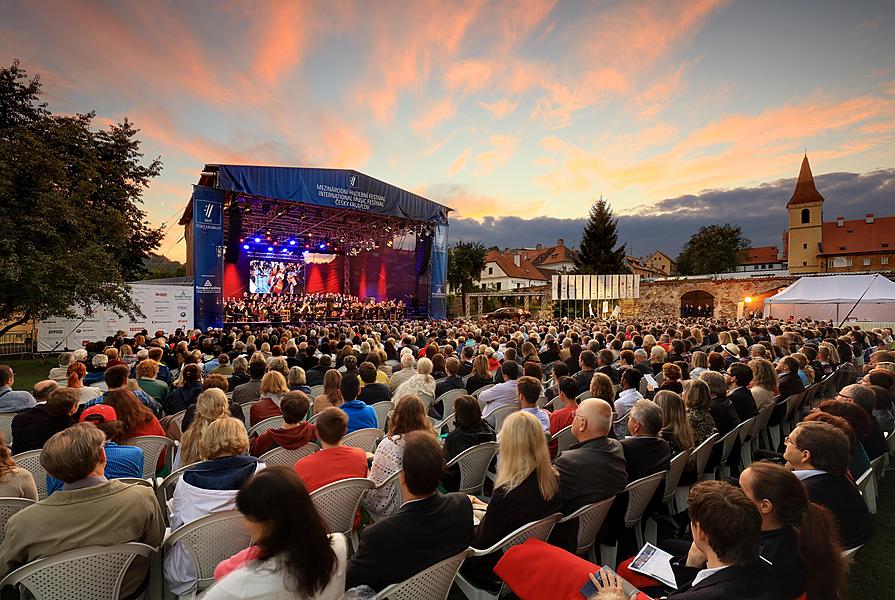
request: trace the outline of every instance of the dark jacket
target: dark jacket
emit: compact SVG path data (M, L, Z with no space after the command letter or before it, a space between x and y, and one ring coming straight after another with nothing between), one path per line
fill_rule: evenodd
M715 423L716 428L722 436L734 429L740 422L740 420L734 407L727 397L712 398L710 409L711 415Z
M457 427L454 431L450 432L446 438L443 447L445 462L449 461L462 452L476 445L487 442L496 441L496 434L489 424L481 419L478 423L468 428ZM442 479L442 487L449 492L459 491L461 476L458 464L445 469Z
M866 543L872 536L872 525L867 508L856 486L845 477L827 473L807 477L802 482L811 501L826 507L832 514L838 526L842 545L846 549L853 548Z
M392 395L387 385L383 384L374 383L370 384L366 384L362 389L358 399L369 405L375 404L379 402L387 401L391 401Z
M434 564L467 549L472 539L473 518L471 502L465 494L435 494L428 498L404 504L398 512L367 527L362 533L357 551L348 562L346 578L346 589L366 584L378 592L393 583L405 580Z
M449 391L457 389L465 389L465 383L460 375L449 376L443 378L437 382L435 390L435 397L436 399L443 394Z
M790 373L780 374L778 378L778 386L780 394L780 399L784 400L790 396L803 392L805 388L798 374Z
M237 490L250 478L254 475L258 465L258 458L250 456L241 455L202 461L191 466L183 473L183 480L196 487L209 490Z
M493 383L490 378L480 378L475 375L471 375L467 380L465 386L466 390L470 395L480 388Z
M668 596L669 600L778 600L782 598L771 570L765 562L759 559L748 565L742 566L732 565L704 579L694 586L686 585Z
M16 454L27 451L41 449L48 439L56 433L65 429L78 421L76 416L49 416L46 404L40 404L22 411L14 417L11 423L11 428L13 443L11 449L12 453Z
M316 366L306 371L306 381L309 386L322 385L326 371L327 371L333 368L332 366Z
M671 448L665 440L657 437L629 436L620 442L623 450L627 468L628 484L647 476L668 469L671 457Z
M472 373L473 369L472 362L468 361L462 361L459 368L458 374L461 378Z
M613 385L619 385L620 375L618 369L615 368L609 365L605 365L600 367L595 371L606 374L612 381Z
M794 600L805 592L805 575L803 565L799 555L798 541L795 533L791 527L785 527L781 529L766 531L762 531L759 544L759 555L771 563L771 568L783 598L787 600Z
M172 415L186 409L190 405L195 404L199 395L202 391L202 385L196 385L191 387L176 387L170 390L163 404L163 408L166 414Z
M739 387L731 392L727 396L734 408L739 418L740 422L745 421L757 415L758 412L755 400L749 388L745 387Z
M577 394L580 394L590 389L590 384L596 371L590 370L579 370L572 376L577 385Z

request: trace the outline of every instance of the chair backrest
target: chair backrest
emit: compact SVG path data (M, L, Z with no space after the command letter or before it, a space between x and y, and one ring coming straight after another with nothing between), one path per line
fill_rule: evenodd
M209 514L179 528L165 540L164 545L167 554L178 541L192 562L198 577L195 589L202 590L214 583L214 568L223 560L229 558L251 545L251 538L245 528L242 516L237 509Z
M10 517L21 510L33 504L35 501L26 498L0 497L0 544L5 537L6 526Z
M617 431L619 427L623 425L624 427L624 434L622 437L622 439L627 436L628 431L627 430L627 424L630 412L630 409L628 412L613 421L613 429Z
M572 432L572 427L570 424L559 431L551 437L551 441L557 441L557 450L556 455L557 457L564 451L577 441Z
M434 396L428 393L420 392L418 396L420 400L423 404L427 413L435 400ZM397 398L393 398L394 401L400 400Z
M9 412L7 413L0 413L0 431L2 431L5 436L6 444L11 447L13 440L13 436L11 426L12 420L20 413L16 412Z
M492 388L496 384L486 384L473 392L472 395L477 398L481 395L480 394L488 389Z
M767 428L772 414L776 405L770 404L763 408L755 418L755 422L751 437L756 437L764 430Z
M245 426L247 430L251 428L250 417L251 407L259 401L260 400L251 401L240 404L240 407L243 413Z
M596 538L609 511L616 496L613 496L602 501L586 505L575 511L569 515L561 519L560 523L578 519L578 530L576 554L582 554L586 552L594 545Z
M580 403L582 401L593 397L590 391L586 390L576 396L576 400Z
M316 385L310 387L310 391L309 398L313 406L313 401L316 397L316 396L320 395L324 393L324 385Z
M311 424L316 423L320 415L320 413L316 413L309 417L307 421Z
M743 443L754 435L755 430L755 426L758 416L749 419L743 422L738 426L740 443Z
M476 555L485 554L489 554L498 550L505 551L514 546L519 545L532 538L538 539L546 542L555 525L562 517L561 513L556 513L539 520L524 525L512 532L496 543L490 548L480 552L476 552Z
M519 406L515 404L500 406L492 412L490 416L494 418L495 426L495 431L499 433L502 427L503 423L509 415L520 410Z
M885 455L881 455L870 462L870 468L874 473L877 480L879 480L883 474L884 464Z
M721 450L721 458L720 460L721 464L726 462L731 452L734 445L738 440L742 426L746 424L745 422L739 424L726 434L715 442L715 446L720 446Z
M367 452L374 452L377 442L384 437L384 433L381 429L363 428L347 434L341 441L344 446L352 447L361 449Z
M287 449L283 447L278 447L274 448L260 456L258 459L268 465L283 465L291 468L301 459L314 453L321 448L313 442L309 442L297 448L293 449Z
M662 470L661 472L639 479L627 485L625 489L629 494L628 504L625 516L625 520L626 526L630 527L639 522L650 501L661 483L667 472Z
M170 508L167 503L173 498L174 489L185 471L193 465L186 465L174 471L164 478L160 484L156 488L156 497L165 520L166 524L168 524L170 512Z
M47 472L41 464L40 459L41 450L37 449L20 453L12 457L16 465L29 471L32 475L35 482L38 493L38 499L43 499L47 497Z
M143 476L149 478L154 478L156 473L156 467L162 453L167 450L165 457L165 463L167 467L172 464L175 447L173 440L167 437L161 436L139 436L123 441L125 445L137 446L143 450L144 456Z
M278 416L274 416L264 419L253 426L248 430L249 437L256 435L260 435L271 429L281 428L285 422L283 415Z
M669 468L665 478L665 488L663 496L663 501L667 501L676 494L676 489L687 466L691 451L689 450L683 450L671 459Z
M691 452L691 456L695 457L696 474L700 475L704 472L711 456L714 445L716 441L720 437L720 433L716 432L707 438L697 447Z
M349 533L353 530L355 515L361 499L368 490L374 488L375 484L367 478L351 478L332 483L315 490L310 496L315 508L327 527L329 533Z
M401 582L388 586L375 596L373 600L446 600L450 592L452 584L457 573L464 560L470 553L469 548L455 555L439 562L431 566L419 573Z
M37 600L49 600L57 598L77 598L81 600L118 600L126 571L137 556L148 557L155 551L152 547L139 543L127 543L110 546L91 546L69 551L34 561L11 572L0 583L0 589L11 586L17 589L22 597L26 597L22 590L27 590L29 595Z
M459 492L474 495L481 492L486 476L488 467L492 461L498 449L498 442L486 442L468 448L449 461L446 466L458 465L461 475Z
M176 424L179 430L183 431L182 424L186 413L186 409L177 413L172 416L171 422Z
M856 481L855 483L862 496L865 492L865 490L872 480L874 473L873 468L869 467Z
M372 406L376 414L379 429L384 429L386 425L387 419L390 411L394 409L394 403L390 401L383 401L373 404Z
M454 406L455 402L458 398L467 394L466 389L454 389L446 392L437 398L435 399L435 403L441 402L443 405L442 415L447 415L454 412Z

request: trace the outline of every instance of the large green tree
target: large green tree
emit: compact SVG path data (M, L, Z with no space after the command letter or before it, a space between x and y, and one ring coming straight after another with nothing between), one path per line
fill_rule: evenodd
M733 271L742 252L750 247L750 240L745 237L740 227L729 224L720 225L715 224L702 227L687 241L677 259L677 270L682 275L696 275L728 272Z
M487 252L484 246L478 242L467 242L459 241L448 249L448 282L454 291L464 294L473 291L474 283L480 276L485 264L485 256Z
M75 308L88 312L100 304L132 317L139 315L139 309L131 299L127 282L145 274L144 262L161 242L162 230L151 227L142 208L142 193L161 168L159 157L144 164L136 129L127 120L98 131L93 128L94 113L55 116L41 100L41 84L38 76L30 77L16 60L9 68L0 69L0 221L4 225L0 240L0 334L22 323L51 316L76 317Z
M583 231L580 248L575 260L575 265L578 272L585 274L619 274L629 272L625 260L625 243L616 248L618 242L617 219L613 218L612 210L607 202L601 198L594 203L590 210L589 218Z

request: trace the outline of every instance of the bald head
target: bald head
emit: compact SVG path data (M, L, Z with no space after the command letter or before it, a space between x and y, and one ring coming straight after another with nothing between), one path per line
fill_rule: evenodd
M59 387L58 383L56 381L47 379L37 382L33 387L32 394L37 402L45 402L48 398L50 393L54 390Z
M576 410L577 418L573 423L572 430L577 440L581 442L606 436L611 428L612 420L612 408L609 403L601 399L592 398L581 401Z

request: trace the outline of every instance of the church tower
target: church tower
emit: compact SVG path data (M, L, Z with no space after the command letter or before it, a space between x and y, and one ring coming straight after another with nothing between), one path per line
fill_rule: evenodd
M819 255L822 246L823 213L822 208L824 199L816 189L808 159L806 154L803 159L797 183L793 195L787 204L788 214L788 271L795 274L816 273L821 271Z

